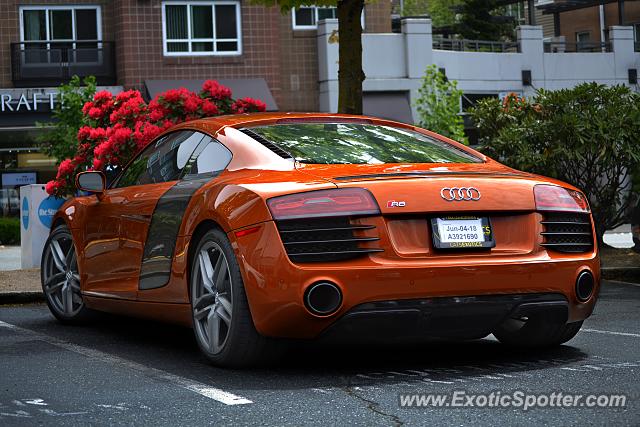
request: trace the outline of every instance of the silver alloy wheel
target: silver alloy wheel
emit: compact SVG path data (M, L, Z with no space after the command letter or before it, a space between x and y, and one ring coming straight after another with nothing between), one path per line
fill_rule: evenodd
M192 280L192 304L195 330L199 341L210 353L217 354L222 351L226 343L231 328L233 296L231 278L227 259L219 244L210 241L205 243L201 248L197 256L198 269L194 269L195 274Z
M55 234L51 239L43 254L43 290L52 308L64 317L71 318L80 312L84 306L81 294L76 252L71 235L67 232L61 232Z

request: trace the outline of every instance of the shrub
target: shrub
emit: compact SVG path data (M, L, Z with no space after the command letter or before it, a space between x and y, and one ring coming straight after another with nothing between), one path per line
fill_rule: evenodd
M73 76L69 83L59 86L59 102L55 106L52 113L54 121L47 123L38 123L38 127L45 130L38 138L45 154L54 158L59 162L74 155L78 130L83 124L83 115L82 108L84 104L92 99L96 91L96 79L92 76L86 77L82 82L78 76Z
M422 79L422 84L419 90L418 97L415 103L417 108L419 119L419 126L443 135L460 142L467 143L466 137L464 133L464 128L463 119L460 114L460 98L463 92L457 88L457 82L447 80L446 76L437 69L436 65L430 65L426 70L425 75Z
M108 172L121 169L138 152L157 136L172 126L185 121L224 114L235 114L265 111L267 106L261 101L250 98L232 99L230 89L212 80L208 80L204 84L200 93L195 93L183 88L169 90L160 94L147 104L138 90L131 90L120 93L116 96L107 91L98 92L80 108L83 126L78 129L71 156L60 162L55 180L49 181L46 185L46 190L49 194L61 197L75 193L75 174L85 170L101 170Z
M623 223L631 200L632 174L640 169L640 96L625 86L609 87L594 83L585 83L570 89L552 91L540 90L530 101L510 94L501 102L495 99L486 99L479 102L472 115L479 132L480 150L514 168L549 176L568 182L583 190L589 199L598 235L601 240L605 230L613 228Z
M12 245L20 243L20 222L19 218L7 217L0 217L0 244Z

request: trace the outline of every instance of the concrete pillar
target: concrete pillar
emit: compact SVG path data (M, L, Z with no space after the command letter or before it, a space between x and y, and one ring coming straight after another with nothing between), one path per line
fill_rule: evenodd
M319 82L319 111L326 112L336 112L338 105L338 69L339 47L337 40L338 24L338 19L327 19L319 21L317 31L318 62Z
M432 63L433 54L432 37L432 24L431 19L421 18L404 18L401 22L401 30L404 37L404 44L408 78L422 78L428 65Z
M543 31L542 26L523 25L517 28L517 39L520 45L520 51L522 54L522 70L530 70L532 77L532 86L523 86L523 92L525 96L532 96L535 92L535 88L541 88L545 86L544 65L544 54Z
M553 37L549 40L550 44L550 48L549 53L565 53L566 49L566 40L565 36L557 36Z
M610 41L614 55L615 71L615 79L628 84L628 69L636 69L640 71L640 54L634 52L634 36L633 27L629 26L610 26L609 31Z

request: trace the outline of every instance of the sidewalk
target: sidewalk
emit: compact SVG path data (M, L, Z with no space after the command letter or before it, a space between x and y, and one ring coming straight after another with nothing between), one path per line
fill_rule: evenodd
M27 269L25 270L18 270L0 271L0 304L29 303L27 302L45 301L40 282L40 269Z

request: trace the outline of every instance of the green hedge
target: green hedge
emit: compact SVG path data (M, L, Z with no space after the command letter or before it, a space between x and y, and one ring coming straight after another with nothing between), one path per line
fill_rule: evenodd
M18 244L20 243L20 222L19 218L12 218L0 217L0 243L5 245Z

